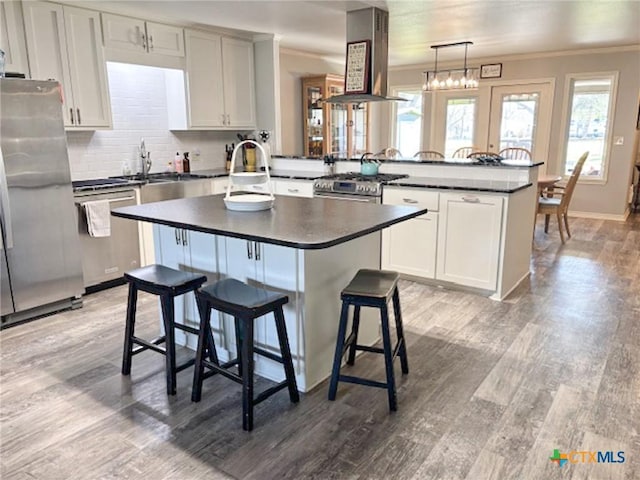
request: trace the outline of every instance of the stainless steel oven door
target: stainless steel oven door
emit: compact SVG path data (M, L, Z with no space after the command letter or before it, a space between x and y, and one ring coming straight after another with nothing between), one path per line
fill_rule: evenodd
M314 193L314 197L320 198L335 199L341 200L356 201L368 203L381 203L381 198L376 196L357 195L340 193Z

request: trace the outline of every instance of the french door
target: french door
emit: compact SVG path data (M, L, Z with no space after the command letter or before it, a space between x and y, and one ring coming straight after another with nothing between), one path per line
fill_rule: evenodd
M431 139L432 148L442 152L449 158L457 148L471 146L479 150L497 152L508 147L522 147L531 151L533 160L546 161L548 155L553 93L553 83L549 81L514 85L498 85L482 87L475 91L443 91L434 93L433 113Z

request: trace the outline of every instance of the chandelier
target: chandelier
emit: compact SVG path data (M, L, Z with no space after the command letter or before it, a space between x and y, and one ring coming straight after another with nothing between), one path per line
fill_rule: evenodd
M424 81L422 87L423 91L427 92L441 90L474 89L478 87L479 68L467 68L467 54L468 46L474 43L470 41L433 45L430 47L435 50L435 62L434 69L423 72ZM457 47L463 45L465 49L464 58L464 63L463 68L443 70L438 70L438 50L442 48Z

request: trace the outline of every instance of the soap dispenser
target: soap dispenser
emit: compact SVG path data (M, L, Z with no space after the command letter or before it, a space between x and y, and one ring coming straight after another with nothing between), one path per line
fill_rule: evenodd
M175 172L178 173L183 173L183 161L179 153L177 151L174 162Z
M190 171L190 167L189 152L184 152L184 157L182 162L183 164L183 172L185 173L189 173Z

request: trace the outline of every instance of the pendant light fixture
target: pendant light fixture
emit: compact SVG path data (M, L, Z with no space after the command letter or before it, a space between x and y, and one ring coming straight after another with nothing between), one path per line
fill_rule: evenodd
M453 43L433 45L430 47L435 50L435 60L434 69L422 72L424 79L422 89L427 92L442 90L473 89L478 88L479 68L469 68L467 65L467 58L468 46L474 43L470 41L464 41ZM438 70L438 50L442 48L458 47L463 45L465 49L464 56L464 63L463 68L442 70Z

